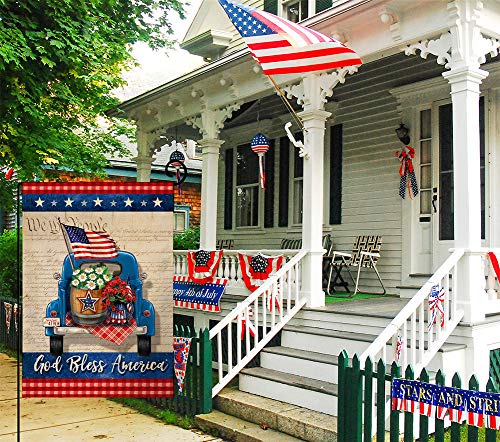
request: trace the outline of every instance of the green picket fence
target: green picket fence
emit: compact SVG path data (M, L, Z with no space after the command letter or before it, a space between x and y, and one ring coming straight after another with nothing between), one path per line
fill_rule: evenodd
M22 311L19 311L18 316L18 328L16 331L15 323L14 312L12 308L10 328L11 329L7 330L6 317L6 310L4 305L5 301L13 305L18 302L11 297L0 296L0 344L6 347L11 350L16 351L18 343L18 334L21 333L21 327L22 319L21 315Z
M182 325L174 325L174 336L183 337L188 337L192 339L186 370L184 389L180 392L174 374L174 396L171 398L146 398L147 401L159 408L171 410L183 415L192 416L202 413L209 413L212 409L212 349L208 329L200 330L197 334L193 327Z
M415 379L413 368L409 365L402 376L401 367L394 362L390 367L386 367L382 359L375 364L368 358L362 367L356 354L351 361L344 350L339 356L338 389L338 442L384 442L413 441L417 439L421 442L432 440L436 442L442 442L446 441L455 442L465 441L470 442L478 442L480 433L482 442L494 442L500 439L500 431L492 429L480 429L476 427L452 422L450 428L445 431L445 420L419 415L416 422L414 413L392 410L386 412L386 403L390 397L391 385L393 378ZM472 376L467 385L469 390L479 390L479 386L476 376ZM493 379L491 377L486 386L486 392L499 392ZM445 385L445 377L442 372L438 370L435 381L435 385ZM461 388L462 384L459 374L455 373L452 379L451 386ZM427 370L423 369L417 379L428 383L430 378ZM429 434L429 424L433 419L435 428L433 436ZM389 421L389 431L385 430L387 417ZM405 414L401 423L400 414Z

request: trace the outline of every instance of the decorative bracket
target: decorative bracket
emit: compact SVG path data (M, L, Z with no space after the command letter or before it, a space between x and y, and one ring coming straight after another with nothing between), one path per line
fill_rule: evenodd
M226 120L231 117L232 113L240 108L243 103L239 101L227 105L224 107L217 109L207 109L203 110L200 116L196 116L186 119L186 124L187 124L199 130L203 137L209 139L217 139L219 135L220 131L223 127Z
M415 55L417 50L420 50L420 54L421 58L426 59L429 54L435 55L437 58L437 63L441 65L445 65L445 68L450 69L452 42L452 36L449 31L442 34L438 39L432 40L423 40L415 44L409 45L405 48L405 55Z
M226 88L230 95L232 99L237 99L239 95L238 90L232 78L226 75L223 75L221 79L220 78L219 83L222 87Z

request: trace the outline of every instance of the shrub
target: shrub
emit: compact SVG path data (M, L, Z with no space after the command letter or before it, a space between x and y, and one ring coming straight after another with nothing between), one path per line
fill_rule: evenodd
M199 248L200 240L200 230L199 226L194 228L187 229L183 232L178 234L174 234L173 242L173 246L174 250L195 250Z
M17 297L17 242L16 229L11 230L5 230L0 236L0 295L13 298Z

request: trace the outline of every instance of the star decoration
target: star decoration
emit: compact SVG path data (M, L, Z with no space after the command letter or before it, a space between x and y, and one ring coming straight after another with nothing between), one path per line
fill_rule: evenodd
M93 201L96 207L97 206L103 207L101 206L102 200L98 197L94 200Z
M127 200L124 200L125 206L126 207L132 207L132 204L133 200L131 200L128 196Z
M196 266L206 266L208 265L208 261L210 258L210 252L204 250L200 250L196 252L195 253L195 260Z
M87 203L84 199L81 203L82 206L87 206Z
M115 203L117 202L113 200L114 201L111 201L110 205L112 206L110 207L115 207L117 203Z
M68 196L67 200L64 200L65 204L66 202L66 207L72 207L72 202L73 204L74 200L71 200Z
M147 204L147 202L143 200L142 202L141 200L141 206L146 206Z
M161 207L162 200L160 200L157 196L156 200L152 201L154 202L154 207Z
M56 206L57 205L57 201L53 200L51 203L52 206Z
M268 264L268 259L263 256L259 254L253 257L252 258L250 262L250 266L255 273L266 273L267 268L269 263Z
M82 308L81 312L83 312L87 310L91 310L92 312L96 312L95 306L96 302L101 298L93 298L90 290L88 290L85 297L81 298L77 298L82 304Z
M46 202L39 197L38 200L35 200L36 206L37 207L43 207L43 203Z

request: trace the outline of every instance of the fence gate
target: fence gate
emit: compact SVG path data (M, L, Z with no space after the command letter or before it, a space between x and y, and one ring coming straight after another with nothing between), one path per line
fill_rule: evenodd
M391 384L393 379L402 377L408 380L415 379L412 366L408 366L402 376L400 366L394 362L390 367L386 367L381 358L376 365L368 358L362 368L357 354L350 360L346 352L339 354L338 379L338 442L386 442L413 441L426 442L430 440L429 428L433 428L433 442L444 442L446 432L446 440L452 442L475 442L479 440L487 442L496 442L500 435L500 430L480 428L466 423L451 422L433 417L395 410L391 410L390 405ZM467 386L469 390L479 390L479 384L476 377L472 375ZM462 388L460 376L456 372L448 386ZM486 392L499 393L495 383L491 377L486 386ZM434 384L445 386L445 376L438 370ZM418 377L420 381L429 383L429 374L424 368Z

